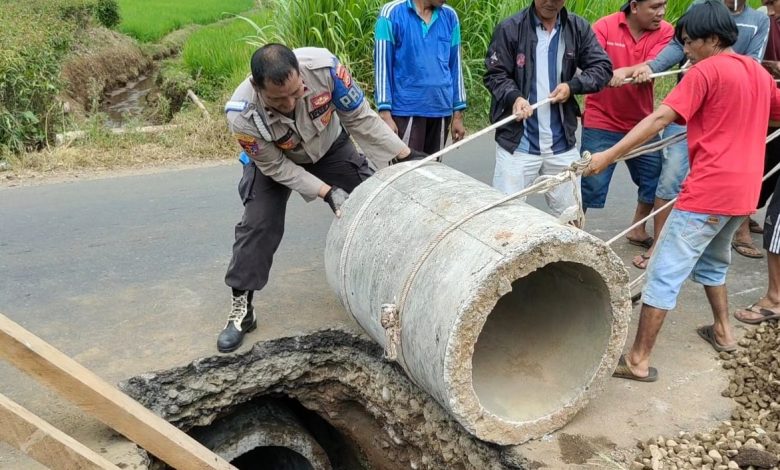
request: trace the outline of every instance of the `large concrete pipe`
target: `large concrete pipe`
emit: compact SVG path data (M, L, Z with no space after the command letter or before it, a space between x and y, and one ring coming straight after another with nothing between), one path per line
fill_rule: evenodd
M271 400L267 400L244 406L238 411L217 421L210 426L190 431L194 438L226 460L236 464L237 459L244 459L243 463L252 468L271 468L283 470L331 470L332 466L325 451L291 410L281 403Z
M393 180L395 174L409 170L413 162L387 167L359 186L344 205L342 218L334 220L328 235L325 256L327 279L347 310L367 333L384 348L387 356L396 359L412 380L428 392L475 437L500 444L518 444L562 427L585 404L613 370L623 346L631 308L628 273L621 261L602 241L520 201L512 201L474 215L477 211L503 198L501 193L443 164L427 163Z

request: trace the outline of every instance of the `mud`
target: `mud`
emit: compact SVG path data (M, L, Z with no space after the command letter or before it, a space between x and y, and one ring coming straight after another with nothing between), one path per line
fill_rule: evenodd
M515 448L492 445L472 437L429 396L412 384L398 367L381 359L382 349L366 339L343 331L326 330L305 336L284 338L257 344L244 354L203 358L184 367L140 375L123 382L120 387L128 394L185 431L206 427L258 397L285 397L295 400L324 419L359 449L366 462L373 468L523 469L529 464Z
M592 458L601 454L608 453L616 448L616 444L610 441L606 437L591 438L577 434L573 434L560 433L558 439L561 455L561 459L564 463L571 464L587 464Z

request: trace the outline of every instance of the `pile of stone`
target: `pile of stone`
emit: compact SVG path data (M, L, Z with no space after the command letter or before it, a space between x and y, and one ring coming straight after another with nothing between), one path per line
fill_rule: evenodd
M723 396L733 398L736 403L731 420L722 422L718 429L709 433L694 433L681 432L674 439L661 436L638 444L642 452L631 465L630 470L653 469L696 469L717 470L742 469L778 469L780 453L780 326L776 323L763 323L755 329L748 331L740 343L741 349L733 353L721 353L720 358L723 362L723 367L731 372L729 387L722 392Z

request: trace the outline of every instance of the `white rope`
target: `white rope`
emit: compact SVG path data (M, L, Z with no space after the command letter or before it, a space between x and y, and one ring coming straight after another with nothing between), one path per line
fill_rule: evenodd
M687 70L684 66L683 68L656 73L652 74L648 77L652 79L670 75L675 75L687 71ZM632 83L636 80L633 76L628 78L624 79L624 83L629 84L627 83Z
M649 153L655 152L682 141L687 138L687 132L682 132L677 134L676 134L657 141L652 142L643 146L639 147L632 151L617 159L615 162L624 161Z

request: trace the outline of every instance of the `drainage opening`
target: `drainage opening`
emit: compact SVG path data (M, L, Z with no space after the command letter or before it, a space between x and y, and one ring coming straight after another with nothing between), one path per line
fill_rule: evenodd
M236 410L207 426L193 428L190 433L194 438L241 470L268 468L287 470L346 470L367 468L366 461L357 445L350 440L316 413L303 407L298 401L285 397L260 397L239 406Z
M608 287L596 271L586 265L569 262L555 262L547 265L512 283L512 291L500 298L486 322L478 338L473 357L473 386L482 406L502 419L515 422L532 421L557 411L580 395L598 369L610 338L612 313Z
M269 446L265 447L258 447L247 453L229 462L238 469L242 470L266 468L280 470L315 470L309 461L302 455L286 447L274 446Z

